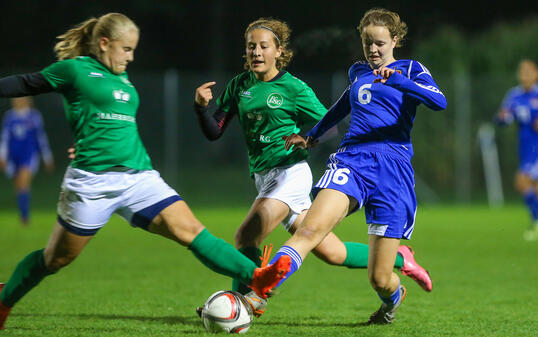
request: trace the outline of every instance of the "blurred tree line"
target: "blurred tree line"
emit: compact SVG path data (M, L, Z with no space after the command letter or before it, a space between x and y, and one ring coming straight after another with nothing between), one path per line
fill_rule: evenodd
M458 181L464 179L469 188L468 199L482 199L485 195L485 186L481 156L477 138L477 130L482 123L491 123L508 89L517 85L516 68L521 59L528 58L538 61L538 17L511 23L498 23L481 32L470 34L461 30L454 26L443 26L429 37L416 43L411 55L426 65L431 72L448 99L448 109L440 113L421 108L417 115L413 137L415 148L414 164L417 174L425 179L432 189L451 199L458 196ZM504 190L507 197L512 198L516 196L512 183L514 174L518 164L517 151L517 127L513 126L506 128L495 128ZM469 177L462 177L457 168L463 152L468 158ZM457 109L463 107L460 100L468 100L469 111L464 112L470 116L459 118ZM469 136L463 140L458 138L461 128L468 129Z

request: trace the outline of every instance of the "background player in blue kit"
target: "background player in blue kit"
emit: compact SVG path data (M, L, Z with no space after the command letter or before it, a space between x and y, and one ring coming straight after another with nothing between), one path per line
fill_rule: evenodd
M382 301L381 307L367 321L374 324L389 324L394 320L394 316L406 293L397 274L393 273L393 266L401 239L410 239L413 232L417 205L414 189L414 174L411 162L413 151L410 135L417 107L421 103L434 110L446 109L447 100L438 88L429 71L419 62L412 60L394 60L393 51L407 33L407 27L397 13L382 9L372 9L365 13L358 27L366 60L352 65L349 71L350 85L321 121L308 133L306 139L296 134L285 137L287 147L310 147L330 128L351 112L350 126L337 151L329 157L327 164L328 168L313 190L316 197L301 226L276 254L273 260L285 258L291 260L291 267L288 277L299 268L304 258L343 218L364 206L369 236L369 251L368 274L370 282Z
M17 201L21 222L24 226L29 222L31 181L39 166L39 160L40 154L43 159L45 167L48 171L52 171L54 167L54 163L52 154L50 150L46 134L44 130L42 118L40 112L32 106L32 101L31 97L26 96L11 99L12 108L6 112L3 121L1 138L0 143L0 167L5 170L8 177L13 179L17 197Z
M529 240L534 240L538 238L538 83L538 68L535 62L529 59L523 59L519 64L517 73L519 85L510 89L504 98L497 116L497 122L502 125L506 125L516 121L519 128L519 151L518 151L520 163L515 178L515 187L517 191L521 193L530 212L532 220L531 227L524 232L524 239Z

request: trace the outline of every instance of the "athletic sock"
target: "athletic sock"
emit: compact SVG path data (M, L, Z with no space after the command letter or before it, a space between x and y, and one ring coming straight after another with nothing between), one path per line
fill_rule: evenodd
M530 212L531 216L533 220L534 221L538 220L538 209L536 193L535 193L534 189L529 189L531 190L526 191L523 196L525 203L527 206Z
M290 246L282 246L270 262L271 265L277 261L280 257L284 255L288 255L291 259L291 263L290 270L286 275L286 277L280 280L280 281L275 288L277 288L295 272L299 269L302 263L302 259L298 252Z
M346 258L342 266L350 268L367 268L368 265L369 247L368 245L359 243L351 242L344 242L347 252ZM394 267L399 269L403 267L403 256L398 252L396 259Z
M386 304L386 305L393 306L399 301L401 296L400 289L400 283L399 283L397 288L389 297L385 297L378 293L379 298L383 301L382 302Z
M343 242L347 252L346 258L342 266L350 268L367 268L368 264L369 246L365 244L358 243L352 242Z
M44 249L40 249L31 253L24 258L16 267L8 282L4 286L0 295L0 300L5 306L10 307L14 305L27 293L34 287L38 285L42 279L54 273L48 271L45 265L43 253Z
M17 202L20 215L23 220L23 221L27 221L29 217L30 201L30 194L28 190L17 191Z
M254 271L257 267L255 263L242 254L230 244L221 239L215 237L205 228L201 233L197 235L190 245L189 248L193 253L205 266L218 273L238 279L243 283L247 284L251 283Z
M535 222L535 225L538 220L538 196L535 191L533 191L532 196L533 196L532 203L531 212L533 220L534 224Z
M256 264L257 268L261 266L261 258L262 254L260 249L257 247L243 247L238 249L240 252ZM234 278L232 284L232 290L240 293L244 295L252 291L248 286L240 282L238 278Z

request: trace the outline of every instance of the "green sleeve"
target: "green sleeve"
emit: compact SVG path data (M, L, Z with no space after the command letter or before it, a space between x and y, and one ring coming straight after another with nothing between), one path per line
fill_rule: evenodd
M52 64L41 71L41 74L45 77L55 90L60 92L73 84L76 76L73 58L68 60L63 60Z
M225 91L221 94L217 100L217 104L221 111L228 113L229 112L233 112L237 111L237 95L236 91L237 83L237 78L233 78L227 85Z
M298 124L299 123L303 125L306 124L308 125L317 123L325 114L327 110L319 100L313 91L309 86L305 85L303 89L298 93L296 100L296 106Z

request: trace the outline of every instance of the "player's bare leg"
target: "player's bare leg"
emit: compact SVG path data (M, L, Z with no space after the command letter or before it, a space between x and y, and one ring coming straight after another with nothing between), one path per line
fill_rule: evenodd
M369 256L368 272L369 280L373 288L379 295L383 302L379 310L374 313L370 318L368 323L373 324L390 324L394 319L395 313L405 296L406 291L404 287L400 285L399 277L393 271L394 263L400 242L400 239L382 237L377 235L369 235L369 245L370 249Z
M236 247L244 254L251 259L256 260L255 263L260 263L261 261L257 259L261 252L259 248L264 239L286 218L290 211L288 205L280 200L269 198L259 198L254 201L251 207L243 222L237 230L235 234L235 239ZM234 279L233 289L243 294L245 298L252 308L254 316L259 317L264 314L267 303L267 300L259 296L254 292L238 281Z
M250 247L259 247L263 241L285 218L289 214L290 210L287 204L277 199L265 198L257 198L254 202L245 218L235 234L235 241L237 248Z
M189 246L192 242L205 228L200 221L196 218L187 204L182 200L174 203L162 210L152 221L148 228L149 231L175 241L184 246Z
M343 193L332 189L323 189L317 195L313 203L301 225L294 234L284 245L293 247L300 255L303 260L308 253L318 246L322 241L344 217L348 214L349 210L355 208L356 201Z

